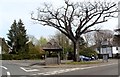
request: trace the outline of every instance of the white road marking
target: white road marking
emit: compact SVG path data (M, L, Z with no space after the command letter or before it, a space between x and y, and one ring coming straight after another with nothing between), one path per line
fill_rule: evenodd
M58 71L54 71L50 74L53 75L54 75L58 73Z
M36 74L31 74L34 75L38 75Z
M38 73L38 75L44 75L46 73ZM34 75L34 74L33 73L33 75Z
M10 72L7 71L7 76L10 77Z
M34 75L54 75L62 73L69 72L77 70L81 70L88 69L92 68L99 67L107 66L116 64L118 63L114 63L110 64L100 65L99 66L95 65L97 66L92 66L81 68L72 68L59 70L48 72L43 73L33 74Z
M3 66L0 66L2 68L6 70L8 70L7 67ZM7 77L10 77L10 73L11 72L7 71Z
M108 64L104 65L94 66L89 67L79 68L83 70L84 69L88 69L92 68L99 67L107 66L116 64L118 63L111 63L113 64Z
M7 69L7 67L3 66L0 66L0 67L5 69L6 71Z
M30 72L39 71L38 69L26 69L22 67L19 67L26 72Z
M79 68L68 68L70 69L65 69L59 70L48 72L42 73L38 73L38 75L53 75L63 73L73 71L81 69ZM33 75L34 75L34 74L33 73Z

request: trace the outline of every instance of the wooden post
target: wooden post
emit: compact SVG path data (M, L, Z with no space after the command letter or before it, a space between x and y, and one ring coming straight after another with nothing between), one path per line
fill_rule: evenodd
M47 58L47 54L46 53L47 51L45 51L45 60Z
M58 64L60 64L60 53L58 51L57 55L58 53Z
M45 51L45 65L47 65L46 62L47 56L46 52L48 51Z

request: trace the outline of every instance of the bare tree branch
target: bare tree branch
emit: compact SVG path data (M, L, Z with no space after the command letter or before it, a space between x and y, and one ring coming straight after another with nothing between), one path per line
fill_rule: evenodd
M110 2L92 2L94 3L90 2L84 2L72 3L68 0L65 1L65 6L59 7L61 8L55 9L53 8L52 5L45 4L44 8L42 9L39 8L37 13L37 17L33 16L34 13L31 14L31 19L35 20L36 21L40 22L40 24L49 26L53 27L57 29L67 36L74 44L74 53L75 51L75 50L78 44L77 44L80 39L81 35L86 33L89 32L94 31L98 31L96 30L88 30L92 27L96 25L107 21L109 19L107 18L115 17L114 13L118 12L118 8L116 8L117 4Z

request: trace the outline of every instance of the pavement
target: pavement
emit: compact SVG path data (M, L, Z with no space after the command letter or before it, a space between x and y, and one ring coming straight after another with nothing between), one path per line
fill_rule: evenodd
M85 67L99 65L104 64L108 64L116 62L118 62L118 60L116 59L109 59L108 62L103 62L101 58L100 60L95 60L95 62L100 62L96 64L74 64L76 65L72 64L64 64L67 62L72 62L72 60L62 60L60 65L54 64L49 65L45 65L45 61L43 60L12 60L12 64L15 64L26 67L34 67L39 68L37 67L48 68L70 68L81 67ZM8 62L8 61L7 60L7 62ZM11 61L10 60L10 62L11 62Z
M35 65L31 67L37 67L40 68L38 67L49 68L76 68L80 67L80 68L84 67L88 67L100 65L105 65L115 63L119 61L117 60L109 60L108 62L104 62L101 60L96 60L93 62L98 62L100 63L90 64L65 64L65 62L63 62L59 65L46 65L40 66L42 65ZM68 60L68 62L69 62L69 61Z

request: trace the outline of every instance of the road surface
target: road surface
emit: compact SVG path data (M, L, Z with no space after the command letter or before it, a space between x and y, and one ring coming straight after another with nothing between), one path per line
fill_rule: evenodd
M114 63L110 64L98 66L86 67L73 71L60 74L62 75L118 75L118 64L117 63Z
M62 67L62 68L58 66L59 67L54 68L56 67L45 68L47 67L42 67L42 65L36 66L27 66L27 64L30 64L34 62L35 61L31 61L27 63L24 63L27 61L24 61L20 63L18 61L17 65L16 62L8 61L4 61L2 62L2 66L0 66L1 69L2 67L2 75L7 75L8 77L14 75L118 75L118 62L117 60L113 60L107 63L98 64L94 65L90 65L77 67ZM39 62L38 60L37 64Z

